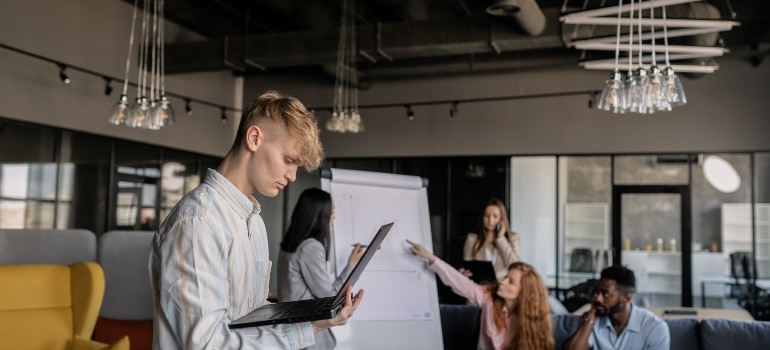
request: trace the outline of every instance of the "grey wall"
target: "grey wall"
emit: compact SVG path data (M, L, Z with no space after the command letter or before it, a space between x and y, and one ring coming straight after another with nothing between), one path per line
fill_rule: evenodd
M717 60L721 67L717 72L697 79L683 79L689 104L670 112L646 116L614 114L587 108L588 95L476 103L460 103L458 116L449 118L449 105L414 107L415 119L409 122L402 107L361 110L367 130L361 134L342 134L323 132L321 137L330 158L349 157L559 154L583 154L766 150L770 148L770 138L766 135L770 127L770 101L764 92L770 84L770 64L753 67L741 60L724 57ZM558 71L544 72L522 72L508 71L476 76L454 76L418 78L411 80L375 81L371 88L360 92L360 105L404 104L417 102L552 93L601 89L608 72L585 71L570 66ZM310 106L331 106L333 78L306 74L254 76L246 78L244 94L247 98L256 95L269 88L275 88L299 97ZM329 111L317 110L324 123Z
M102 78L68 69L67 73L73 82L68 86L59 82L58 67L54 64L0 48L0 117L14 119L181 149L222 157L231 144L234 131L234 124L221 125L219 108L193 104L193 116L184 115L184 101L170 98L177 115L177 125L161 131L140 130L108 124L107 118L122 89L121 84L114 83L112 96L104 96L104 82ZM68 64L122 79L124 73L133 4L116 0L16 0L0 2L0 43ZM214 103L240 108L241 87L229 71L167 76L166 87L168 91ZM181 30L169 22L166 27L167 40L195 40L199 35ZM136 81L136 63L132 61L129 81ZM129 98L136 98L136 88L129 87Z

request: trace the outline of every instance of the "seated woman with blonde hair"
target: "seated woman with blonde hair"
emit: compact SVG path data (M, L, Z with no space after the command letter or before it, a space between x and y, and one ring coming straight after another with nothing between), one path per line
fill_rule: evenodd
M498 283L483 285L477 284L418 244L408 241L412 254L425 259L428 264L428 268L436 273L443 283L451 287L454 292L466 298L470 304L478 306L481 310L481 325L477 349L486 350L529 350L554 349L554 343L546 288L541 278L531 265L521 262L515 262L509 266L507 276Z

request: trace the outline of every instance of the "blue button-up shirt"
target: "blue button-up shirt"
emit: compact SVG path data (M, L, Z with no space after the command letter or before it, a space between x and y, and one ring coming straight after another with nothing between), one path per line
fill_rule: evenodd
M632 304L630 317L626 326L621 333L617 335L609 317L598 317L594 323L591 335L589 339L589 345L592 349L601 350L621 349L626 350L668 350L670 346L670 336L668 326L666 322L649 311L638 307Z
M153 344L154 349L258 349L273 348L299 349L314 344L314 336L309 322L230 330L227 324L266 303L271 265L269 258L265 225L260 215L260 206L254 197L244 195L228 180L214 170L209 169L203 183L183 198L169 214L155 235L149 263L155 310Z

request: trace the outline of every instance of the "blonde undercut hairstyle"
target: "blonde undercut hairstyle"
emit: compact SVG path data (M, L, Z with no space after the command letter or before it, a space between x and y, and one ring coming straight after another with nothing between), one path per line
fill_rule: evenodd
M247 129L254 125L264 126L263 121L271 121L286 127L290 136L296 140L298 147L299 157L298 161L309 171L316 170L325 156L319 138L319 131L316 118L297 98L274 91L268 91L250 102L242 115L232 148L238 148L243 141Z

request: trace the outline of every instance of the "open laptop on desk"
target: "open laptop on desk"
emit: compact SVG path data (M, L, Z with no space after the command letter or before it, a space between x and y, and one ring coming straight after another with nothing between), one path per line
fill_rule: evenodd
M266 304L229 324L230 329L288 323L294 323L335 318L344 305L345 301L344 291L348 285L354 285L381 244L392 227L394 222L381 226L364 253L340 289L336 296L280 303Z

